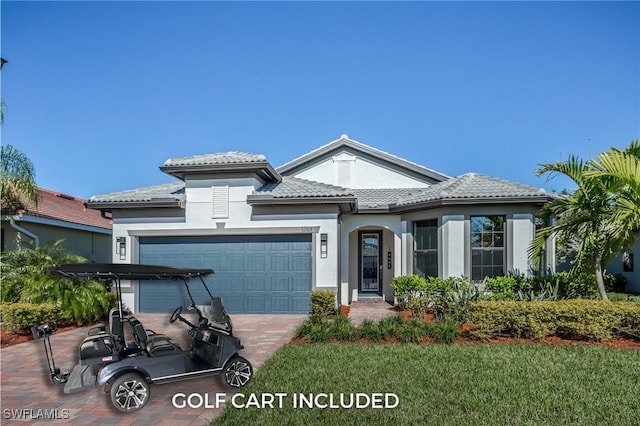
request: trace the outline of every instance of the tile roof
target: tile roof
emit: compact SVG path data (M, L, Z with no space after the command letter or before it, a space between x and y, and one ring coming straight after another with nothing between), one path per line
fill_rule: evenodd
M430 187L420 189L406 196L399 198L396 204L398 206L404 206L432 201L450 199L488 199L540 197L550 196L544 189L484 175L472 173L468 173L434 185Z
M173 182L154 186L129 190L124 191L92 196L89 201L90 204L111 203L142 202L150 202L156 200L160 200L173 199L180 202L184 200L185 196L184 191L184 182Z
M39 195L38 205L28 204L23 214L68 222L78 224L91 226L108 229L112 229L112 221L102 217L99 211L94 210L87 208L86 204L87 200L58 192L38 187Z
M276 198L301 198L324 197L354 197L354 191L341 187L294 177L283 176L281 181L276 183L269 183L254 191L254 195L270 195Z
M424 188L400 188L378 189L354 189L353 192L358 200L359 209L366 208L386 207L390 204L395 204L400 199L411 197L413 195L420 193L419 191L426 189Z
M218 153L197 155L181 158L169 159L165 161L164 165L165 167L174 166L193 166L210 165L233 164L258 163L266 161L266 157L261 154L257 154L233 151L223 153Z
M280 182L267 183L253 192L250 197L295 198L357 198L359 211L393 208L397 210L430 202L448 200L498 200L510 198L527 199L538 201L542 198L553 196L543 189L502 179L479 174L469 173L433 185L429 187L411 188L351 189L289 176L283 176ZM174 200L180 204L185 201L184 182L175 182L166 184L90 197L89 204L95 207L108 204L147 203L162 200Z

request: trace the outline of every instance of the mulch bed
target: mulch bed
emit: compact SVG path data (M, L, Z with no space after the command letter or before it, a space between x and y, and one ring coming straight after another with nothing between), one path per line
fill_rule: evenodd
M0 348L3 348L26 342L32 341L34 340L33 336L31 332L26 332L22 333L18 332L11 332L0 325ZM69 325L58 325L55 334L75 329L104 323L101 321L96 321L96 322L79 326L75 324Z
M456 344L537 344L553 346L562 345L601 346L619 349L623 349L640 350L640 339L618 337L613 339L599 341L591 340L581 340L569 339L555 336L539 340L528 338L522 338L503 336L494 336L481 339L469 336L468 333L478 328L471 324L463 324L458 330L460 335L456 340ZM399 316L406 320L411 319L411 311L394 309ZM399 339L391 338L377 343L388 344L400 344ZM369 339L359 338L349 343L375 343ZM308 343L304 338L295 337L290 340L291 343ZM434 320L434 315L428 312L423 319L426 323ZM420 341L421 344L433 343L433 339L424 336Z

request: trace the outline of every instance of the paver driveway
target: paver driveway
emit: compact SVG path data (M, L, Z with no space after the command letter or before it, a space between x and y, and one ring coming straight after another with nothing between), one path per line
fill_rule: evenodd
M235 392L223 385L218 376L151 386L151 398L146 407L134 414L121 414L113 409L106 393L100 388L70 395L63 394L63 385L53 385L49 380L42 342L28 342L0 350L0 364L1 368L0 391L2 410L1 424L23 425L28 423L43 424L52 420L37 420L39 410L57 410L58 416L67 418L52 421L58 424L81 424L204 425L222 409L210 408L174 408L172 398L176 393L211 395L211 405L215 393L225 393L230 396ZM240 314L232 315L234 334L241 339L245 349L239 353L252 363L255 372L276 350L290 340L297 325L305 319L307 315L258 315ZM56 365L62 369L70 369L77 363L79 342L87 335L88 327L53 335L51 339ZM183 323L168 324L169 314L135 314L147 329L170 335L184 347L188 347L187 327ZM20 421L12 419L12 410L32 409L31 414L25 413L31 418Z

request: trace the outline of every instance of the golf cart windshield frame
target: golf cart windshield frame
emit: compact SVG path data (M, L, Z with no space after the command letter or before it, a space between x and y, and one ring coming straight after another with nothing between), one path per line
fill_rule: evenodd
M63 264L50 269L51 273L67 278L73 278L97 280L110 280L115 284L115 288L118 301L118 309L121 317L123 316L122 299L122 293L121 280L137 280L164 281L168 280L183 281L193 305L196 304L189 288L189 282L191 279L198 278L211 298L213 298L212 294L205 282L203 277L214 273L213 269L203 269L181 268L153 265L136 264L82 263L74 264Z
M178 268L154 265L132 264L111 264L79 263L77 264L63 264L49 270L53 273L68 278L104 279L117 280L187 280L195 278L200 278L215 272L211 269L202 269Z

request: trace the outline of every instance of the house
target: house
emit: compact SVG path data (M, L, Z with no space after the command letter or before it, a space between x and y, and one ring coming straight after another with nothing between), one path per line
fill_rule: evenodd
M620 274L626 278L627 282L625 290L634 293L640 293L640 266L633 265L637 262L637 256L634 260L634 255L640 252L640 234L636 234L635 240L635 244L621 251L616 258L608 266L606 272L612 274Z
M529 273L532 265L526 252L535 232L537 211L551 196L542 189L492 177L470 173L455 178L350 139L345 135L275 169L263 155L232 152L169 159L159 169L177 179L172 183L91 197L89 206L112 214L116 262L125 262L213 268L216 272L209 280L214 292L222 297L229 313L308 313L311 289L334 290L341 305L369 296L393 301L392 278L406 274L435 275L444 277L465 275L477 280L514 271ZM183 302L178 285L127 282L126 303L132 310L147 312L169 312ZM546 265L553 268L553 249L546 252Z
M112 261L111 246L112 242L111 235L111 219L102 216L99 211L87 208L86 200L58 192L38 187L39 199L37 206L29 203L25 209L13 214L2 214L1 229L1 250L14 250L27 247L38 247L47 243L62 240L65 248L71 253L82 256L92 262L108 262Z

